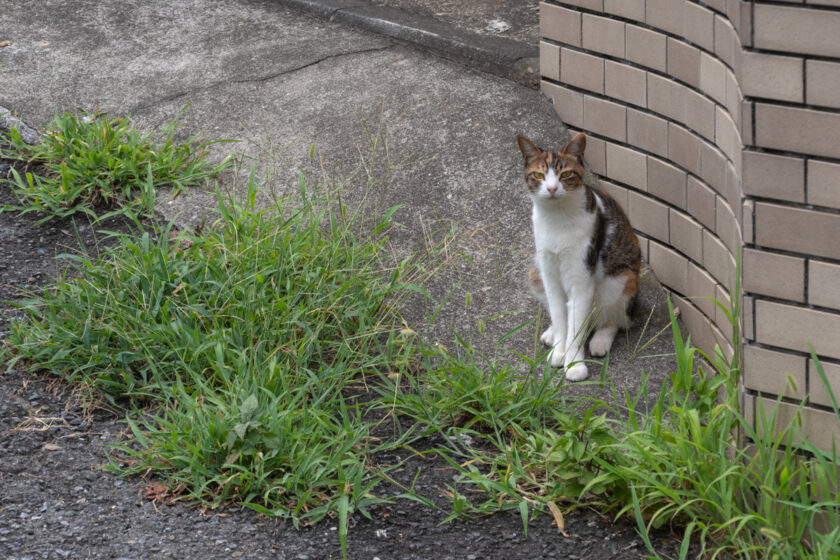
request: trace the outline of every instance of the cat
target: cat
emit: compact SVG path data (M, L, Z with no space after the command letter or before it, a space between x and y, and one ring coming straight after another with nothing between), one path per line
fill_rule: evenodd
M586 145L585 133L577 133L559 152L544 151L523 135L516 138L524 160L524 174L533 205L532 217L536 251L534 261L529 271L529 282L532 290L548 309L552 325L541 334L541 341L552 348L549 357L552 367L565 367L565 378L571 382L587 379L588 369L583 360L586 334L590 325L595 327L588 347L592 356L604 356L610 348L619 328L629 326L628 310L637 292L641 258L639 243L627 217L615 200L603 192L584 184L583 156Z

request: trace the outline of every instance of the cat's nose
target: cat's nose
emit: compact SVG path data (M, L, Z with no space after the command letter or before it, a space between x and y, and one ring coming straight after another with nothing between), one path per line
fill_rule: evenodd
M558 186L556 185L547 185L546 188L547 192L552 195L556 193L558 189Z

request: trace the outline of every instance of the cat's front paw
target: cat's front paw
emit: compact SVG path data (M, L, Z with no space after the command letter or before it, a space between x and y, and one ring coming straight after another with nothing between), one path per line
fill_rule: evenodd
M554 346L550 353L549 357L552 367L563 367L565 360L565 353L563 350L563 346L558 344Z
M615 337L617 330L615 327L603 327L594 333L590 342L589 347L591 354L596 357L605 356L609 350Z
M586 364L582 362L578 362L573 365L566 370L565 379L572 382L581 381L585 380L588 376L588 369Z
M540 338L541 342L545 345L550 347L555 345L554 337L554 333L553 329L550 325L542 334Z
M551 326L543 332L540 338L541 342L545 345L550 347L557 346L564 348L565 346L565 334L563 333L558 334L552 326Z

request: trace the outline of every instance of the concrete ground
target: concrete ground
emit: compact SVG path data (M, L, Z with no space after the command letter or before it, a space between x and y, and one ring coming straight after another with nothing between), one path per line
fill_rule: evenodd
M516 134L525 134L545 147L562 145L569 135L550 103L522 77L530 53L537 52L524 33L505 39L472 30L482 21L508 17L482 11L482 0L463 2L475 8L449 20L425 9L436 3L429 0L381 0L371 4L356 0L150 0L131 4L115 0L6 0L0 15L0 40L12 43L0 49L0 106L8 107L31 126L44 127L56 113L80 108L130 116L141 130L158 129L189 104L181 119L184 135L202 134L209 139L236 139L240 143L217 145L216 158L232 148L256 159L273 177L266 190L296 189L299 172L319 181L322 166L334 177L344 176L376 152L381 172L386 151L394 167L386 181L377 184L371 197L379 210L400 204L393 240L395 253L402 255L424 248L430 233L457 225L460 235L449 262L429 284L435 305L452 293L428 334L450 345L455 330L489 351L508 330L537 316L539 304L526 292L524 279L532 248L529 204L522 176ZM635 389L644 370L660 380L672 369L667 335L639 350L662 324L663 295L651 278L644 287L642 310L645 314L655 307L653 323L616 340L609 373L619 388ZM216 201L212 192L193 191L172 201L163 198L160 211L189 225L212 211ZM534 354L537 327L532 324L504 342L506 346L524 354ZM422 327L427 308L417 301L405 311L413 325ZM413 41L427 24L432 41ZM509 7L513 14L520 1L484 3ZM514 44L524 49L511 57L505 49ZM410 29L403 16L417 10ZM308 157L313 142L319 157Z

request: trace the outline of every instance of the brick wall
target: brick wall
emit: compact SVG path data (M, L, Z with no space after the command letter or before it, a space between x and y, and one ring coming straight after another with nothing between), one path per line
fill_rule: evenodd
M709 352L717 342L729 353L735 344L744 347L744 413L752 415L757 402L786 395L785 414L792 414L799 399L808 398L803 418L807 430L823 444L840 432L827 395L808 356L808 343L814 346L833 385L840 390L840 0L808 0L794 4L739 0L547 0L540 3L542 89L570 129L586 131L590 137L586 157L591 169L602 177L602 185L623 205L641 238L643 253L663 284L671 290L696 345ZM727 303L739 249L743 256L742 274L743 340L733 342L725 315L704 296Z

